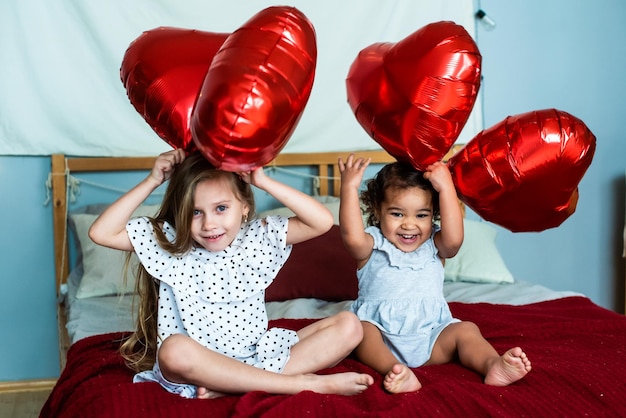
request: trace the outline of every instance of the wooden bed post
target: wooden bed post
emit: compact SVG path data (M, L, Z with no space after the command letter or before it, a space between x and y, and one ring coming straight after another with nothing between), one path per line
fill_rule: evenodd
M56 288L57 295L59 294L61 284L64 283L69 272L66 235L67 219L66 221L67 208L66 183L67 185L65 159L64 155L54 153L51 157L52 206L53 204L53 228L55 240L54 244L55 248L55 266Z
M67 192L66 188L67 182L65 156L60 154L55 154L51 156L51 173L54 241L55 273L56 293L58 298L61 291L61 284L65 282L69 272L69 264L67 246ZM63 302L57 305L57 316L59 347L59 353L60 371L64 370L66 362L66 354L70 344L67 329L65 328L66 320L65 308Z

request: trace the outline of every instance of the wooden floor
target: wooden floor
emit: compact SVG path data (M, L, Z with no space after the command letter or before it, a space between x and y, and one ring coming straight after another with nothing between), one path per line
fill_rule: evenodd
M37 418L42 407L46 401L50 393L50 389L44 389L40 390L5 392L0 393L0 417L5 418Z

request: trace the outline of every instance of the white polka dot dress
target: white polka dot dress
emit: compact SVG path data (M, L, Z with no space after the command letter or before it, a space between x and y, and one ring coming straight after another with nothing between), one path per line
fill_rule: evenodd
M280 373L289 358L290 349L298 340L296 333L290 330L275 328L268 330L268 321L265 304L265 291L287 259L291 251L291 246L286 245L287 218L277 216L265 218L265 224L260 220L254 220L244 225L233 243L222 252L210 252L203 248L194 247L188 254L179 257L173 256L159 247L155 239L152 225L147 218L132 219L127 226L127 231L136 253L149 274L159 281L158 332L159 337L158 344L170 335L178 333L187 335L209 349L257 367ZM175 232L167 222L163 228L168 239L173 240Z

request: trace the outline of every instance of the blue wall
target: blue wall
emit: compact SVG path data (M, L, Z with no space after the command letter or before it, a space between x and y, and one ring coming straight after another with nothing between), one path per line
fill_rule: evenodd
M483 56L483 83L485 127L496 124L507 116L545 108L556 108L570 113L584 121L595 134L598 141L594 161L580 184L580 198L577 211L558 228L538 233L514 234L500 228L497 244L508 266L517 278L546 285L556 289L575 290L584 293L597 303L610 309L623 310L624 280L624 261L621 257L622 243L621 235L624 224L624 171L626 167L626 142L621 125L626 107L626 84L622 78L626 64L626 4L620 0L600 0L594 5L563 0L515 0L508 1L482 0L481 7L499 24L493 32L478 30L478 44ZM51 207L42 205L46 195L44 186L50 162L48 157L0 157L0 218L2 234L0 249L2 264L0 302L0 330L4 341L0 348L0 381L57 377L59 373L56 322ZM270 204L260 196L262 205Z
M626 83L623 78L626 65L626 3L619 0L601 0L595 3L585 2L523 0L509 1L482 0L481 6L497 23L497 28L489 33L478 26L477 40L483 59L484 126L489 127L512 115L538 109L555 108L568 112L584 121L598 139L594 160L579 187L580 196L576 212L559 227L538 233L515 234L502 230L499 234L497 243L508 266L517 278L545 284L560 290L570 289L583 292L600 305L623 312L624 286L624 261L622 255L624 218L624 176L626 165L626 138L623 127L626 105Z
M44 186L49 170L49 158L29 157L0 157L0 222L1 226L0 257L1 262L0 279L0 331L3 341L0 345L0 380L47 378L58 376L58 357L52 228L52 213L50 207L43 206L46 195Z

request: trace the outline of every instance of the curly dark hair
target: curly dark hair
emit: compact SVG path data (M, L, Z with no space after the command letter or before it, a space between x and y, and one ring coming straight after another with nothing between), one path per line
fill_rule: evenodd
M432 193L432 196L434 220L438 220L440 215L439 208L439 198L438 193L433 187L429 180L424 178L424 173L415 169L412 165L402 162L395 162L386 165L371 179L366 184L366 189L361 192L360 196L363 207L363 212L367 217L367 222L368 226L380 226L380 222L376 215L377 210L379 213L382 203L385 198L385 192L390 189L397 189L401 190L416 187Z

